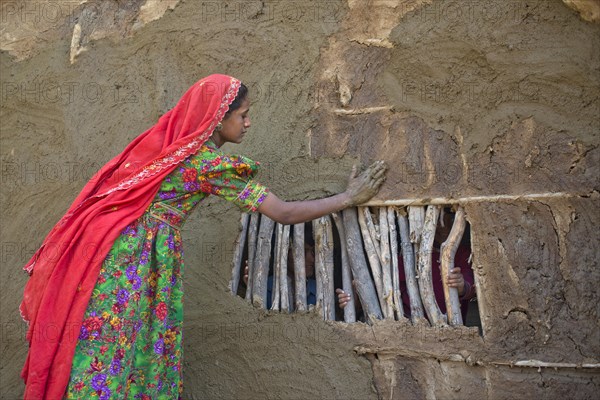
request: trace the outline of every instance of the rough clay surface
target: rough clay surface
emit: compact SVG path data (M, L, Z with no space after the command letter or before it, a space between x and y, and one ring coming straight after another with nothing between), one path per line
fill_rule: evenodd
M253 129L243 145L226 147L263 162L262 181L281 197L289 199L315 198L342 190L351 164L384 158L392 167L379 199L480 196L563 193L571 196L529 201L487 201L465 204L471 228L483 337L473 328L436 329L386 322L370 325L326 324L313 315L279 315L260 311L227 292L233 243L238 230L238 211L219 199L209 199L186 224L186 286L185 397L191 399L270 398L433 399L594 398L600 384L597 368L547 368L511 367L516 361L531 360L579 365L600 363L598 270L599 227L600 31L595 2L549 0L520 2L402 1L252 2L150 1L126 2L54 2L63 8L47 8L50 2L3 2L0 63L2 95L0 111L2 251L0 268L1 340L0 399L19 399L23 388L18 375L25 356L24 328L17 311L26 276L20 269L90 176L177 101L179 95L198 78L213 72L231 73L249 84L253 98Z

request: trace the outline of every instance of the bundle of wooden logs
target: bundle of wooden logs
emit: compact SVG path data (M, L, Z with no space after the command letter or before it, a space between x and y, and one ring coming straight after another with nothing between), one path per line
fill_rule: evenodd
M432 248L441 205L399 207L365 207L351 208L313 221L312 226L315 248L315 270L317 289L316 311L326 320L335 320L334 255L334 223L340 240L341 266L343 291L353 293L353 282L367 322L372 322L377 319L388 319L407 322L401 298L398 256L402 257L410 306L410 319L413 324L430 324L437 326L463 324L458 293L455 288L449 288L443 279L447 315L441 312L435 298L432 279ZM233 294L237 293L243 267L243 255L247 254L248 278L245 299L258 307L267 308L267 278L272 265L271 309L285 311L308 311L305 281L304 224L293 225L292 237L290 241L290 226L276 223L267 217L257 214L241 214L241 233L236 240L230 289ZM457 207L451 232L441 247L441 275L447 275L454 266L454 258L466 226L465 214L462 207ZM288 270L288 255L290 243L292 247L294 295L290 302ZM353 297L344 309L344 321L353 323L356 319Z

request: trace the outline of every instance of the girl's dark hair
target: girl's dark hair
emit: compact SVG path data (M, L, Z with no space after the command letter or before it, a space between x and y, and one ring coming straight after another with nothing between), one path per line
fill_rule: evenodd
M233 102L229 105L229 108L225 116L226 117L232 112L240 107L242 102L247 96L248 92L248 88L242 83L241 83L236 97Z

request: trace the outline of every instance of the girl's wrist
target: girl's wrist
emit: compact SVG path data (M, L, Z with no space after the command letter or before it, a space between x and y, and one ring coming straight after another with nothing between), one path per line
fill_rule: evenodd
M349 195L347 191L345 191L341 193L340 194L342 201L342 208L346 208L352 206L353 206L352 197L351 199L350 193Z
M463 288L463 292L461 295L459 292L459 297L463 298L464 297L470 292L470 285L469 283L465 281L464 284Z

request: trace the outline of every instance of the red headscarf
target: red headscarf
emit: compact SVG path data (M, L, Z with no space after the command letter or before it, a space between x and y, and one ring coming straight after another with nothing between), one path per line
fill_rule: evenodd
M27 338L30 345L27 360L21 374L26 384L24 399L46 400L63 398L69 379L72 362L84 314L97 279L102 262L122 230L144 213L159 190L162 180L183 160L197 151L212 133L217 123L221 121L238 92L240 80L224 75L211 75L195 83L182 97L175 107L161 117L158 123L131 142L124 151L106 164L85 186L63 217L50 232L40 248L24 268L31 276L26 286L20 309L22 317L29 323Z

